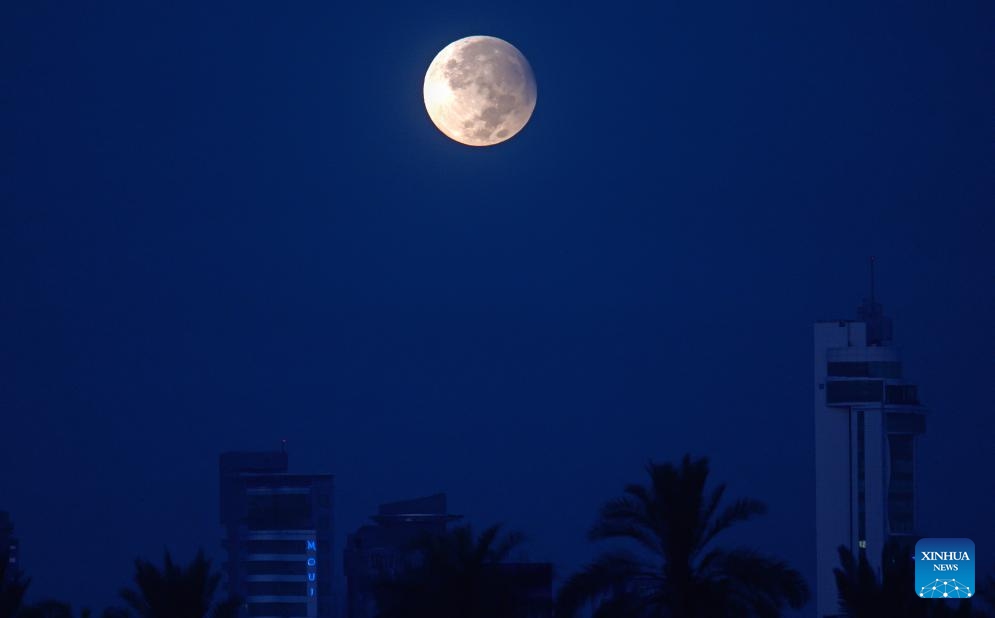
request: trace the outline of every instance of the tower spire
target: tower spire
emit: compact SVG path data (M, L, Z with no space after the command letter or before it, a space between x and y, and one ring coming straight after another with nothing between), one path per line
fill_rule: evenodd
M875 304L875 257L870 255L869 260L870 286L870 301L872 308Z
M869 297L863 298L863 304L857 309L858 320L865 322L867 326L867 345L886 345L890 343L892 338L892 331L891 320L884 316L883 309L876 301L876 257L869 256L869 276L870 290Z

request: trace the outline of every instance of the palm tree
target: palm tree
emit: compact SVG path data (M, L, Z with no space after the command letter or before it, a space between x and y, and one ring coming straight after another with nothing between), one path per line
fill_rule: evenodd
M510 618L520 615L524 604L510 578L503 575L500 565L523 543L524 537L518 533L501 534L501 525L491 526L475 537L470 525L462 525L441 534L423 536L413 547L409 558L396 576L386 578L379 582L375 592L380 618L420 618L426 616L437 618Z
M73 614L70 604L55 600L46 600L22 608L16 618L73 618Z
M840 609L853 618L865 616L885 616L882 612L883 600L881 587L875 571L868 561L864 552L859 553L859 560L848 547L840 546L838 550L841 566L833 570L839 596ZM906 594L913 601L917 601L910 594ZM883 553L887 554L890 550L886 547ZM912 590L912 582L908 587Z
M134 579L137 589L121 589L120 596L139 618L202 618L209 616L216 618L236 618L238 604L233 598L214 604L214 597L221 578L221 574L212 572L210 561L204 557L203 550L199 550L192 563L185 567L175 564L167 550L164 556L164 567L160 570L155 564L136 558Z
M730 527L765 513L765 505L752 499L739 499L723 507L724 483L706 493L709 466L706 458L694 459L686 454L679 465L649 463L646 468L649 478L648 485L632 484L625 487L624 495L606 503L589 534L590 541L618 540L635 547L606 551L591 564L567 580L560 591L557 602L557 617L573 617L588 603L595 603L595 617L679 618L759 616L776 618L785 606L800 608L809 600L809 589L799 573L783 562L746 548L726 549L716 547L715 538Z
M985 579L983 584L979 588L980 592L979 595L992 614L990 615L995 615L995 575L989 574Z
M915 570L915 555L905 545L889 541L882 550L880 578L862 550L857 557L845 546L839 547L841 566L834 571L842 611L851 618L966 618L980 614L972 610L970 601L957 601L952 605L939 600L923 601L914 594Z

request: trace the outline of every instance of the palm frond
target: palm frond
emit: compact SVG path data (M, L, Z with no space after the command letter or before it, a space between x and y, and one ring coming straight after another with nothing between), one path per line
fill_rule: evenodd
M518 531L513 531L506 534L500 539L492 550L489 560L491 562L498 563L507 561L515 550L521 548L525 543L527 539L526 535Z
M604 553L580 572L570 577L560 589L556 604L556 616L569 618L574 616L587 604L609 599L617 595L625 594L629 596L635 594L632 590L634 582L654 576L651 569L628 551L613 551Z
M593 541L612 539L627 539L635 541L654 554L659 554L661 550L659 539L659 531L654 529L654 522L648 512L645 504L641 500L626 496L611 500L603 506L599 517L588 533L589 539Z
M176 563L168 551L164 551L162 568L141 559L135 559L134 588L121 589L119 595L139 618L203 618L212 614L212 607L218 618L234 615L225 602L214 608L213 599L221 580L221 574L212 571L210 560L199 550L192 562L185 566Z
M875 572L863 554L857 557L846 546L840 546L838 550L841 566L834 569L834 576L836 580L840 606L841 610L852 616L874 616L881 608L881 588Z
M473 563L482 564L488 561L493 552L493 546L500 532L501 524L495 524L485 529L474 542L471 533L469 536L470 540L469 549L473 557Z
M784 607L801 607L809 597L808 587L797 572L784 563L751 550L711 547L717 536L729 528L766 512L764 504L756 500L742 498L723 508L726 486L722 483L708 490L709 459L684 456L678 464L649 462L646 466L648 483L627 485L622 496L606 502L588 536L592 541L634 540L652 562L641 563L628 554L607 553L565 582L558 599L559 615L572 616L587 603L602 602L596 615L613 616L620 612L633 617L740 616L778 616Z
M755 551L744 549L737 549L725 553L721 559L723 573L731 585L734 595L750 608L754 615L764 618L777 618L785 605L795 609L801 608L808 602L810 595L809 589L801 574L782 561L762 555Z
M476 537L469 525L456 526L441 534L425 535L409 547L405 558L406 568L399 573L386 576L374 585L374 594L381 618L412 618L426 616L437 618L503 618L520 610L521 595L501 565L525 538L518 532L502 533L502 525L489 526Z
M713 520L707 524L707 531L701 539L701 548L705 547L717 536L735 524L745 522L757 516L766 514L767 510L766 506L763 502L743 497L727 507Z

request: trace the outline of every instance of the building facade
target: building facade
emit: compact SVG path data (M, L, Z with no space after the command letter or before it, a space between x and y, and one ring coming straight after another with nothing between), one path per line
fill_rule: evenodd
M877 569L884 544L890 540L913 541L916 528L916 437L925 432L925 409L921 406L916 385L904 379L900 356L892 341L892 327L873 295L858 310L858 319L817 322L814 328L814 386L816 485L816 546L817 568L816 597L818 618L841 615L833 569L839 566L838 547L848 547L855 556L863 553Z
M436 535L445 534L448 522L459 520L460 516L447 514L446 494L436 494L431 496L379 505L377 514L371 517L373 523L365 525L348 535L344 556L344 568L347 579L347 618L374 618L377 614L374 592L374 585L379 578L395 576L404 563L411 545L420 537L427 534Z
M329 474L290 474L286 452L251 452L247 453L226 453L220 456L220 513L225 535L223 543L228 559L224 566L228 593L242 601L240 615L244 618L333 618L335 611L333 588L333 476Z

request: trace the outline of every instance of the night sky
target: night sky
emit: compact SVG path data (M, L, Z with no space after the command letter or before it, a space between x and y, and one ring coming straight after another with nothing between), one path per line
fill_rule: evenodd
M920 458L920 528L924 535L975 539L980 578L995 562L995 482L990 474L995 392L995 4L986 1L938 2L591 3L157 2L4 2L0 9L0 506L14 518L34 601L51 596L98 609L116 603L137 555L159 559L164 546L186 561L200 545L221 563L216 457L224 450L275 449L286 438L292 471L335 473L337 547L381 502L446 491L452 508L480 527L500 521L529 535L529 559L554 561L559 581L597 552L584 538L600 503L644 476L643 463L706 454L731 494L767 501L771 514L729 535L814 574L812 323L819 319L851 318L868 288L867 257L878 258L878 298L893 319L906 370L931 409ZM474 33L504 37L528 57L538 81L538 107L522 134L494 148L470 148L448 140L430 123L422 103L422 79L431 59L448 42Z

